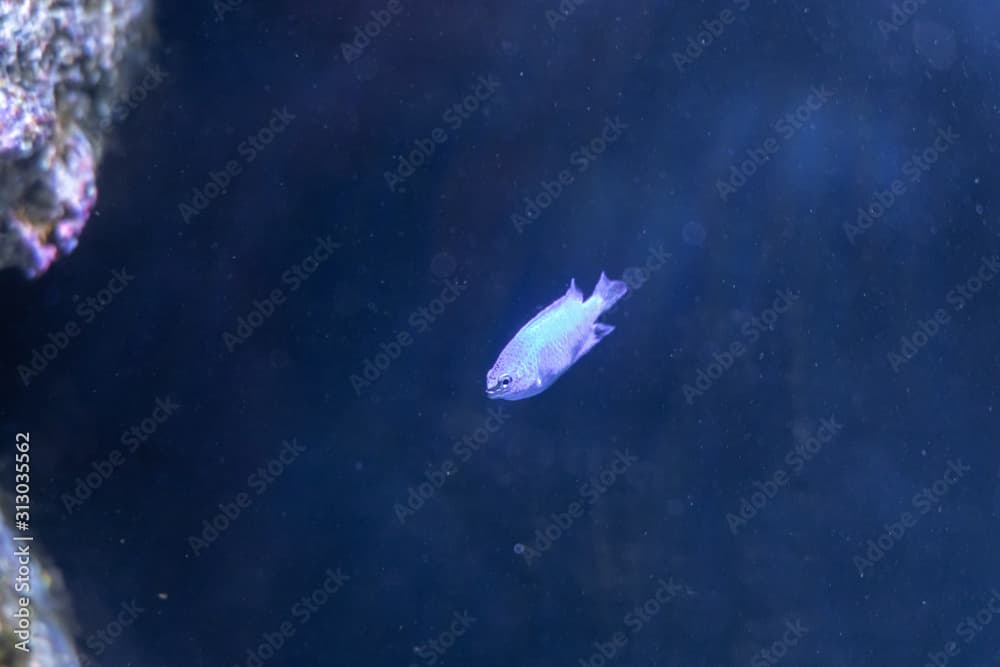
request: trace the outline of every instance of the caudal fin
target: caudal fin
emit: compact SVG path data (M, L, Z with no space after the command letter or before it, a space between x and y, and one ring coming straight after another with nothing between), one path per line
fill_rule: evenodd
M608 279L603 271L590 299L598 299L600 303L600 311L603 312L609 309L628 292L627 284L623 281Z

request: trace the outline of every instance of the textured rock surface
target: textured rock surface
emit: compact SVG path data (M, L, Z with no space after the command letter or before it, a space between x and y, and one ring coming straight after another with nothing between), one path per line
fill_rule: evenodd
M0 0L0 268L18 267L32 278L44 272L55 258L72 251L96 201L96 171L102 152L102 138L111 122L114 103L126 89L131 74L142 64L150 32L150 0Z
M35 543L13 542L14 533L4 514L0 511L0 541L8 551L0 560L0 665L7 667L79 667L81 663L65 623L66 597L58 571L42 564ZM30 584L30 639L27 652L17 648L16 644L21 641L13 632L18 626L16 614L19 607L18 599L26 594L24 589L15 587L19 584ZM29 545L31 556L26 578L18 569L19 563L13 552L17 546ZM6 504L12 507L11 496L2 495Z

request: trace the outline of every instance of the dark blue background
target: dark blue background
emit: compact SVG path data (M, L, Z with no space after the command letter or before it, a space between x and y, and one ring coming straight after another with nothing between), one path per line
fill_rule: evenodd
M672 577L694 591L670 603L613 661L623 665L746 665L798 619L810 630L785 659L789 665L919 665L948 641L961 641L955 664L1000 664L1000 617L966 645L955 626L987 602L998 575L997 281L990 283L896 373L886 357L978 269L982 256L1000 253L998 165L1000 5L927 2L899 31L883 34L877 22L893 15L889 2L727 2L586 3L551 30L541 2L405 7L353 63L344 62L341 45L385 3L244 3L218 21L210 2L162 4L156 58L169 77L118 125L100 175L100 202L77 251L36 282L0 275L5 315L0 433L33 432L35 531L66 576L83 643L133 598L147 610L98 660L103 664L246 665L246 655L337 567L351 578L266 664L426 664L415 651L465 609L478 620L438 664L578 664L623 626L623 615L655 593L657 577ZM574 278L587 294L602 270L619 277L661 244L672 259L607 318L618 330L545 393L505 407L509 421L402 526L392 508L486 418L484 375L509 337ZM620 448L639 460L547 553L530 565L512 550L578 497L580 485L610 462ZM187 540L291 437L308 448L201 556L191 556ZM629 129L521 235L509 220L609 118L619 116ZM74 298L95 295L121 266L136 279L26 388L15 369L76 313ZM784 455L833 415L844 429L736 536L725 517L784 464ZM60 498L167 395L183 406L69 517ZM394 194L382 175L442 122L441 114L488 74L502 85ZM343 246L244 343L230 353L221 339L327 234ZM902 173L903 163L949 125L961 138L864 234L850 244L842 227ZM722 202L715 185L821 84L837 91L735 195ZM283 106L296 118L200 215L185 223L177 209ZM972 470L862 578L852 561L958 458ZM702 397L688 405L681 390L768 307L780 289L801 297ZM359 397L348 380L441 292L446 276L466 289ZM682 72L672 57L727 7L736 19Z

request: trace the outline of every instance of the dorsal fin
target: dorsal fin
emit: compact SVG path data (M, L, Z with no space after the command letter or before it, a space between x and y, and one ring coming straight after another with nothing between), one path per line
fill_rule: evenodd
M571 277L571 282L569 287L563 298L570 298L579 301L583 302L583 295L575 285L575 279Z
M575 284L575 279L571 278L571 282L569 287L565 294L545 308L533 317L524 327L525 328L535 323L548 313L556 309L568 300L574 300L579 302L583 302L583 296Z

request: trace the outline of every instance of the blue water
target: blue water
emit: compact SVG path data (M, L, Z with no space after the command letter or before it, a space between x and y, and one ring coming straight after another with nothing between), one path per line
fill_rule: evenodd
M5 316L0 437L32 431L35 530L70 590L83 661L104 665L823 665L1000 665L1000 478L998 378L1000 212L998 159L1000 6L987 2L663 2L559 3L247 2L160 5L155 59L169 76L120 122L100 174L98 207L75 252L35 282L0 274ZM513 404L486 400L484 375L512 334L575 280L587 294L602 271L631 283L631 294L603 318L617 329L543 394ZM72 321L81 331L27 383L18 369Z

